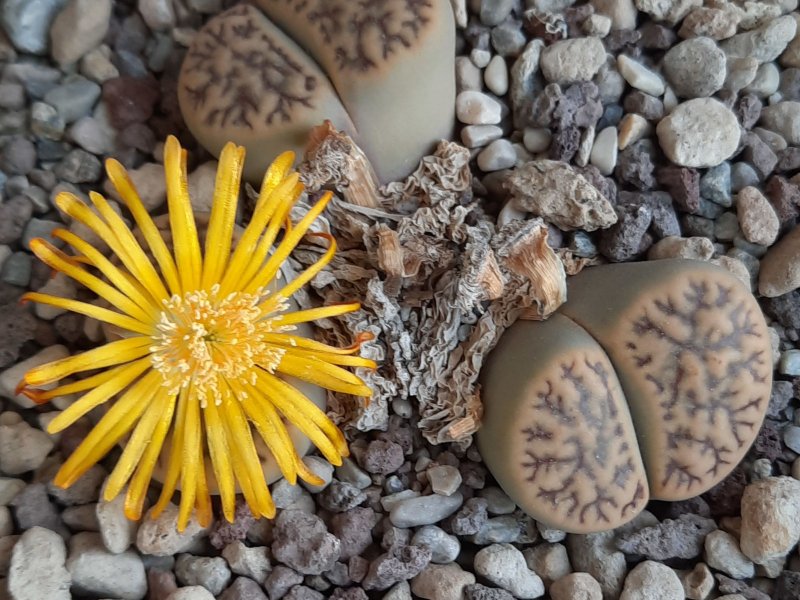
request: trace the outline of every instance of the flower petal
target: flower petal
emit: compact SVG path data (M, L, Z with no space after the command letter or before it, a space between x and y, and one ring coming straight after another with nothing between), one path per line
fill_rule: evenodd
M151 335L153 331L153 326L133 318L108 309L83 302L36 292L28 292L21 297L22 303L31 301L61 308L68 311L91 317L100 321L108 323L130 331L144 335Z
M228 522L233 522L235 507L235 481L230 459L231 452L226 432L220 416L220 409L213 400L207 403L204 409L204 416L206 436L214 474L217 482L221 498L223 513Z

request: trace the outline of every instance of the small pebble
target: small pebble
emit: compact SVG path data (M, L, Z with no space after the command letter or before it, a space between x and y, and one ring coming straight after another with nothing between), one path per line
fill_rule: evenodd
M529 569L521 551L509 544L495 544L482 549L475 555L474 566L476 573L499 587L507 590L517 598L524 599L537 598L544 594L544 585L540 577Z
M39 527L32 527L21 534L13 549L6 582L10 596L16 600L70 600L71 575L66 568L66 548L64 540L55 532Z
M456 493L450 496L444 496L436 494L425 496L408 498L398 501L390 510L391 523L397 527L413 527L434 524L451 515L461 506L463 499L460 493Z
M69 541L70 553L65 565L72 578L72 591L78 594L96 597L115 597L127 600L137 600L143 598L147 590L147 582L144 567L140 556L132 550L117 554L110 553L103 545L100 534L89 532L76 533Z
M796 146L800 144L800 102L796 101L784 101L764 107L761 112L760 122L762 126L779 134L785 139L788 144Z
M487 88L497 96L503 96L508 92L509 86L509 75L507 66L505 60L502 56L496 55L491 59L484 72L484 80Z
M777 215L765 196L755 187L748 186L738 192L736 199L737 213L739 224L745 238L749 242L766 246L772 245L778 237L780 225Z
M746 486L741 502L742 516L740 546L744 555L757 564L784 555L800 541L800 481L789 477L769 477Z
M476 91L463 91L456 97L456 113L457 117L462 123L470 125L495 125L499 123L501 119L501 106L497 101L483 93Z
M181 554L176 558L175 569L176 577L181 584L187 586L201 586L216 596L222 592L231 580L231 572L224 558L218 557L208 557L194 556L190 554Z
M601 174L606 176L611 175L616 165L617 157L617 148L618 136L616 127L611 126L604 129L595 137L590 157L591 163L598 168Z
M689 167L715 167L734 154L738 147L740 135L740 127L735 115L719 101L711 98L698 98L681 103L666 117L660 121L657 127L658 142L668 158L676 164Z
M544 76L547 81L561 85L568 85L582 81L590 81L605 62L605 50L601 41L595 37L584 37L558 41L547 47L541 52L540 67Z
M665 53L662 64L666 78L677 95L684 98L697 98L710 96L721 89L726 79L726 59L725 54L716 44L713 40L707 37L696 37L679 43Z
M475 575L462 569L456 562L443 565L431 563L416 576L412 579L410 588L414 595L427 600L463 600L464 587L476 583Z
M435 563L444 564L450 563L454 561L458 558L461 547L461 545L457 537L449 534L437 526L430 525L426 525L417 530L411 540L411 544L418 546L427 546L431 551L431 561Z
M564 576L556 581L550 586L549 593L552 600L602 600L603 597L602 590L599 584L592 576L587 573L572 573Z
M621 53L617 59L617 65L619 72L631 86L644 92L655 96L659 96L663 94L665 90L664 82L659 75L649 69L640 63Z
M641 563L634 567L627 576L619 600L648 600L655 597L661 600L684 600L684 590L679 578L671 568L663 564L648 560Z
M477 158L478 167L485 172L492 172L510 168L515 165L517 156L512 143L508 140L500 138L492 142L484 149L479 154Z
M501 138L503 134L502 128L494 125L468 125L461 130L461 139L463 144L468 148L479 148L485 146L490 143Z

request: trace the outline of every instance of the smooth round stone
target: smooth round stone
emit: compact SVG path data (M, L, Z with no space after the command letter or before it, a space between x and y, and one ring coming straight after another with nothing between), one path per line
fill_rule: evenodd
M503 96L508 92L509 86L509 72L504 58L498 55L491 59L484 72L484 81L488 89L498 96Z
M434 467L430 467L427 471L428 478L434 493L449 496L456 492L461 484L462 480L462 476L456 467L449 465L439 465Z
M736 162L731 165L730 172L730 191L736 193L748 186L757 186L759 183L759 177L755 170L749 163L743 162Z
M633 87L654 96L661 96L665 90L665 86L664 82L660 76L640 63L621 53L617 59L617 67L619 72L628 83Z
M492 142L502 137L503 131L501 127L494 125L468 125L461 130L461 139L463 144L468 148L478 148L483 147Z
M742 232L746 240L752 243L767 246L771 245L777 238L780 228L778 217L768 200L757 188L748 185L737 194L737 215Z
M523 144L528 151L534 154L546 151L550 145L552 137L551 132L545 128L526 128L523 133Z
M631 113L624 116L619 123L619 130L617 144L619 151L624 149L648 135L652 132L652 126L645 118L635 113Z
M411 541L411 545L426 546L430 549L432 554L431 561L440 564L446 564L454 561L458 556L461 548L460 543L457 537L447 533L437 526L429 525L422 527L416 531Z
M670 49L664 56L662 64L666 77L677 95L686 98L694 98L710 96L720 89L725 81L726 75L726 58L725 54L712 39L705 37L698 37L681 42Z
M680 104L666 117L659 122L656 129L659 144L669 159L674 163L682 166L698 168L714 167L733 155L738 148L740 136L740 126L733 112L717 100L710 98L696 98Z
M480 69L485 68L489 63L493 54L487 50L476 48L470 52L470 58L474 65Z
M604 175L609 176L613 171L617 161L617 146L618 140L616 127L611 126L604 129L595 137L590 156L591 163Z
M54 18L65 4L66 0L6 0L0 4L0 24L16 49L22 52L34 54L45 54L48 47L48 30Z
M460 493L456 493L450 496L444 496L436 494L403 499L394 504L390 512L390 520L394 526L402 528L434 524L451 515L461 506L463 499Z
M547 81L561 85L567 85L581 81L591 80L605 62L606 52L601 40L594 37L585 37L558 41L542 50L540 61L540 67L544 76Z
M781 374L791 376L800 376L800 350L793 349L787 350L782 353L778 369Z
M469 125L495 125L500 122L502 113L502 108L499 102L487 95L481 92L468 90L460 93L456 99L456 115L460 122Z
M800 102L794 101L784 101L770 106L764 107L761 112L760 122L762 126L778 133L791 145L800 145Z
M56 108L62 119L68 124L88 115L101 93L101 89L98 84L81 77L79 77L49 91L44 97L44 101Z
M775 63L765 63L760 65L752 82L745 87L743 91L746 93L752 93L761 98L765 98L775 93L778 89L780 82L780 72Z
M481 151L477 158L478 167L485 172L497 171L513 167L516 163L517 155L513 145L508 139L498 139L488 145L485 149Z
M780 296L800 287L800 227L795 227L772 247L768 251L761 261L758 284L759 291L763 296L770 297Z

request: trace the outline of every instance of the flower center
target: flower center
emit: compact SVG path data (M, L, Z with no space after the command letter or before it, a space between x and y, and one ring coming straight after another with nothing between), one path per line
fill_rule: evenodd
M218 297L219 287L215 285L208 291L193 291L180 296L176 295L163 302L164 306L151 349L152 366L163 375L163 385L175 394L191 384L203 407L209 396L218 404L221 400L219 392L222 379L243 380L255 385L256 369L261 368L273 373L285 351L264 341L262 335L275 331L272 320L263 316L259 308L261 295L234 292L223 298Z

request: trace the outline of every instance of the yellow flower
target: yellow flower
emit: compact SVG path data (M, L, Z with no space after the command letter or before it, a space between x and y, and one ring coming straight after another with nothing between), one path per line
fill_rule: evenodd
M289 312L287 299L316 275L332 259L336 246L331 236L315 233L328 241L328 249L318 261L291 281L277 287L281 266L331 199L327 192L296 225L289 222L289 213L304 188L291 168L295 156L288 152L278 157L265 174L253 216L233 250L234 223L245 149L228 143L221 154L203 252L188 194L185 153L175 137L169 137L163 152L173 252L166 245L120 162L107 160L107 173L144 237L155 265L126 224L99 193L89 195L97 212L72 194L60 193L55 201L63 212L92 230L118 257L115 264L85 240L62 228L52 234L75 250L70 256L41 238L31 241L31 249L44 263L78 281L117 310L40 293L27 293L24 299L63 308L104 322L125 331L122 338L83 353L29 370L18 388L37 403L78 392L83 395L48 425L50 434L61 431L96 407L115 399L100 420L60 469L54 483L67 488L126 436L130 436L104 490L108 502L128 486L124 505L127 518L140 519L147 490L160 453L169 451L161 495L153 510L153 517L161 513L180 484L179 529L184 530L194 508L202 524L211 521L211 501L205 467L207 449L226 520L233 521L237 487L255 516L274 517L275 511L253 437L261 436L285 478L294 485L298 477L315 485L322 481L304 465L287 432L284 418L302 431L331 463L338 465L349 452L343 435L321 409L278 375L291 376L331 390L366 397L372 393L361 379L343 367L376 367L372 361L353 355L369 336L361 335L349 349L332 347L291 333L297 324L359 310L357 302ZM36 388L97 368L97 373L47 391Z

